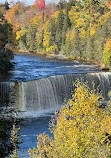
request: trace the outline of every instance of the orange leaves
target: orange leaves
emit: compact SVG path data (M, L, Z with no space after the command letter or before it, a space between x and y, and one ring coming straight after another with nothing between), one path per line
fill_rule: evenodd
M109 0L108 3L108 8L111 9L111 0Z
M24 12L24 7L25 7L24 3L19 2L15 4L6 12L6 13L5 17L9 23L11 23L13 26L13 31L15 32L19 29L20 23L17 22L17 16L22 13Z

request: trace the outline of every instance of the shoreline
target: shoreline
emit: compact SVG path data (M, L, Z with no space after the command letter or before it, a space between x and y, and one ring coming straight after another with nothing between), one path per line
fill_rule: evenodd
M23 50L16 50L16 49L12 51L16 54L28 54L35 55L43 57L47 60L57 60L68 61L75 62L73 61L77 62L86 63L90 65L97 65L98 66L98 70L99 69L106 72L111 72L111 69L107 67L104 63L98 63L97 61L91 60L87 60L71 56L60 55L58 54L59 55L51 54L46 54L42 52L30 52Z

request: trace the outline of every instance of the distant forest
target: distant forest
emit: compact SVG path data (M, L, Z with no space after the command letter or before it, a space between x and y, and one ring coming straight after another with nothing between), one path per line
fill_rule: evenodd
M44 54L57 55L63 55L83 60L93 60L98 62L103 63L109 67L111 66L111 0L69 0L68 2L64 0L60 0L58 4L51 3L46 5L45 0L36 0L33 5L29 6L22 2L13 3L10 5L5 2L5 12L1 6L2 12L7 20L13 27L13 33L11 41L18 49L35 52L43 52Z

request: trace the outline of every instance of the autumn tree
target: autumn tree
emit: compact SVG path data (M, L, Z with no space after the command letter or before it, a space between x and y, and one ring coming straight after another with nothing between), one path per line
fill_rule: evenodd
M104 49L103 54L103 59L105 64L109 66L111 66L111 39L107 39Z
M45 6L45 0L36 0L35 3L37 8L40 9L45 9L46 4Z
M42 156L44 158L46 157L51 158L66 158L66 157L70 158L72 157L77 158L84 157L82 158L91 157L99 157L101 158L106 157L110 157L110 153L111 141L108 136L111 135L111 118L109 114L105 110L105 109L100 108L103 99L100 93L96 92L96 90L92 90L88 87L87 82L80 82L78 81L74 84L75 88L75 92L76 93L72 94L72 99L69 100L66 106L62 107L60 111L55 113L56 117L56 118L52 120L51 127L50 127L52 132L54 136L54 140L48 137L50 136L43 134L38 137L38 144L37 149L29 150L29 152L30 156L34 157L38 157L38 158Z

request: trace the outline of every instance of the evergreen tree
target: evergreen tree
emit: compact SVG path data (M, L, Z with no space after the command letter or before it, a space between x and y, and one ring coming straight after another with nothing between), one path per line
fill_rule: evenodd
M11 157L12 158L19 158L18 154L18 150L19 138L18 131L19 133L20 128L17 127L17 122L16 117L15 115L14 121L13 128L11 132L11 141L13 145L13 149L14 149L12 154Z
M67 7L69 12L71 9L71 7L76 5L76 0L69 0L67 3Z
M9 8L9 2L8 4L7 0L5 2L5 9L8 10Z
M75 31L73 43L73 55L76 57L82 57L81 44L80 39L79 32L76 28Z
M59 52L60 51L62 44L62 35L63 27L64 17L63 12L61 9L58 15L57 22L56 38L56 43L58 47Z
M102 26L98 26L97 31L96 29L96 33L93 40L94 40L94 51L93 49L94 53L94 59L99 62L103 62L103 53L105 41L105 35L104 28Z
M86 55L88 60L90 60L94 59L93 50L92 44L92 40L89 34L87 38L86 51Z
M57 10L61 10L66 8L66 4L67 4L65 0L60 0L60 1L56 6Z
M63 24L62 38L62 46L64 46L66 38L66 32L69 27L70 29L71 24L68 14L68 7L66 7L65 12Z
M51 17L50 16L50 21L48 26L48 30L50 33L50 45L56 44L56 38L55 40L56 36L56 28L57 30L55 20Z

